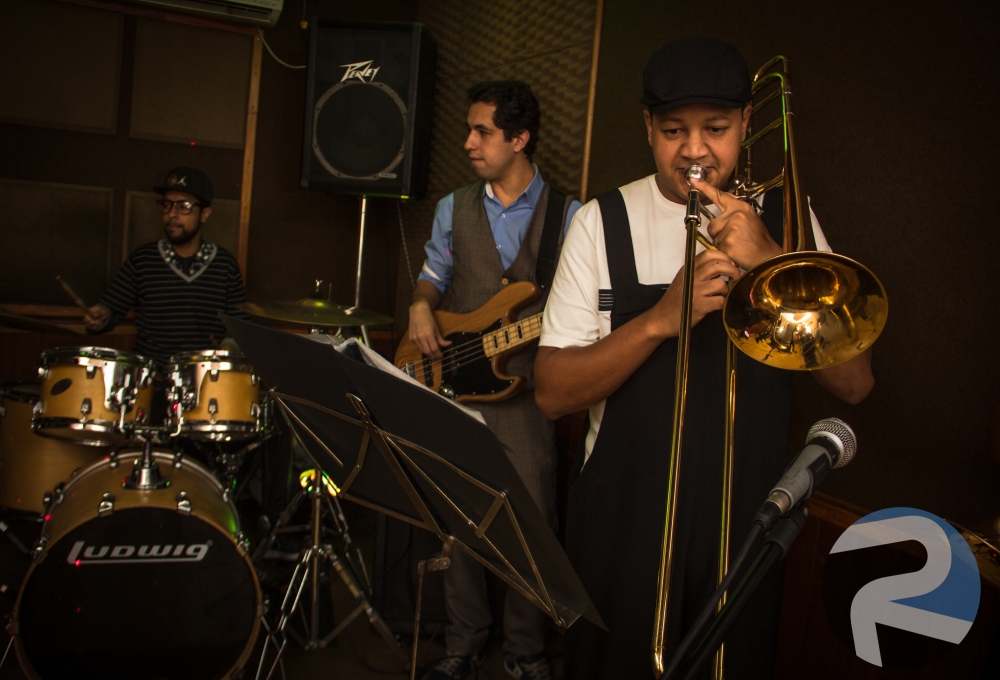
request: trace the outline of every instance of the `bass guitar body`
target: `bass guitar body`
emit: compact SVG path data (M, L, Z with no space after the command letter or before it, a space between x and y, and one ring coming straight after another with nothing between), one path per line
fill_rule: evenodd
M422 355L415 343L406 336L400 343L395 354L394 364L416 380L439 392L460 402L485 401L501 401L514 396L524 388L525 377L504 375L505 364L509 356L524 348L540 334L541 314L517 321L516 312L539 297L539 289L528 280L509 284L480 308L465 314L435 311L434 316L442 336L453 344L443 349L443 358L436 361Z

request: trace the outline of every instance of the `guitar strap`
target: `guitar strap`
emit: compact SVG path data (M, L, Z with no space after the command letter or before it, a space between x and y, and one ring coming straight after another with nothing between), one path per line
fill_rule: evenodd
M553 280L557 264L557 254L560 236L563 229L563 221L567 196L549 185L549 194L536 265L536 282L539 288L543 293L547 292Z

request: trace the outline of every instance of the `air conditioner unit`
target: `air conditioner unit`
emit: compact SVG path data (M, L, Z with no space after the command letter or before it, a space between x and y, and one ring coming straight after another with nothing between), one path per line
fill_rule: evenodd
M284 0L119 0L128 3L145 5L171 11L271 28L277 24L283 7Z

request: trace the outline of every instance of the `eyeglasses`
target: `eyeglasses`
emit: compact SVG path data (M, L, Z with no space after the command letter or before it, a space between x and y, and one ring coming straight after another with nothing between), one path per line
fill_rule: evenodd
M155 203L162 213L166 214L171 212L175 206L179 215L187 215L191 213L194 206L203 206L204 204L187 200L172 201L164 199L160 199Z

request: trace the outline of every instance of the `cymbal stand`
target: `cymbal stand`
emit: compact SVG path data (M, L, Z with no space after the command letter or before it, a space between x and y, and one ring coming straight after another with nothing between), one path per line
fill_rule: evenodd
M281 660L288 643L288 636L299 637L286 628L292 617L299 609L308 582L310 589L309 596L310 609L306 632L307 639L299 640L306 650L324 649L361 614L365 613L371 623L408 669L409 661L380 615L370 603L365 589L358 583L353 562L349 557L351 545L346 522L336 498L326 499L323 492L327 487L327 478L319 471L315 471L313 479L292 501L282 514L268 538L255 552L253 558L255 562L263 557L278 535L294 529L285 527L300 502L307 496L312 506L311 528L312 544L302 550L281 605L279 622L273 632L269 632L259 663L256 679L271 679ZM321 567L327 561L355 599L355 609L324 637L320 638L319 625L320 576ZM335 526L335 530L344 540L348 555L346 565L332 545L323 542L324 504ZM263 675L267 660L269 643L278 649L267 673ZM362 573L367 581L362 561Z

